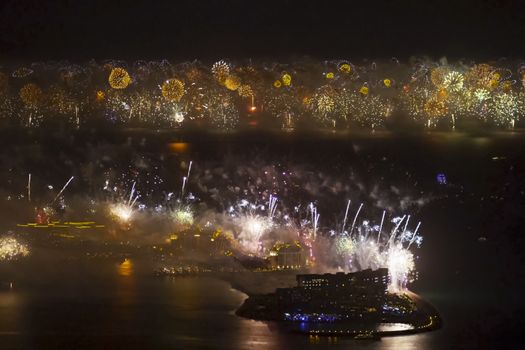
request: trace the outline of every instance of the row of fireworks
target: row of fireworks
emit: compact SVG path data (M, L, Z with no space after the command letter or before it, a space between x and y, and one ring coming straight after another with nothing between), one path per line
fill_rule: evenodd
M415 59L405 65L394 59L387 62L365 62L358 65L345 60L315 61L306 59L287 63L228 62L224 59L209 65L196 61L176 64L164 61L126 63L121 61L89 62L80 66L62 62L40 63L0 71L0 118L29 127L35 127L47 122L66 122L78 127L101 119L118 125L174 128L188 126L231 130L237 128L243 118L257 117L268 120L268 124L290 130L300 125L319 127L347 128L357 126L374 129L384 127L396 116L407 116L416 124L428 127L445 124L455 129L457 122L468 121L506 128L511 128L520 123L525 115L524 65L499 62L478 64L461 62L450 64L443 60L436 62L426 59Z
M225 206L223 212L199 211L194 195L188 191L187 187L191 175L192 163L191 161L183 178L179 197L169 193L168 201L174 200L170 206L155 206L150 209L142 203L134 181L129 192L113 200L100 203L102 209L114 220L116 224L127 232L149 215L172 222L176 231L192 230L201 227L207 227L231 242L233 247L245 254L262 257L266 256L275 244L292 240L299 240L307 251L310 262L321 267L340 268L346 271L355 271L369 268L374 269L385 267L389 269L391 282L390 288L393 292L403 290L415 268L415 258L411 249L422 244L422 237L419 233L420 223L414 224L410 222L411 215L404 215L399 217L391 216L384 210L380 220L362 219L363 204L355 205L348 201L342 216L342 224L327 225L321 226L321 216L316 205L312 202L305 206L295 203L286 203L272 194L262 196L254 201L250 198L240 195L232 205ZM71 177L64 185L47 208L46 217L53 217L52 206L64 193L75 177ZM27 197L31 201L31 176L29 176L27 189L28 193Z

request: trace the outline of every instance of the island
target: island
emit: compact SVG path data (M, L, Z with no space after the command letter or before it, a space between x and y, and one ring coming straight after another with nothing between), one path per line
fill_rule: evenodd
M287 288L278 288L272 293L250 295L235 313L241 317L266 321L276 321L287 327L290 331L313 335L346 336L362 339L375 339L385 336L411 334L439 329L442 323L440 316L435 308L416 294L407 290L395 292L388 291L389 279L388 269L382 268L375 270L368 269L350 273L341 272L333 274L296 274L296 286Z

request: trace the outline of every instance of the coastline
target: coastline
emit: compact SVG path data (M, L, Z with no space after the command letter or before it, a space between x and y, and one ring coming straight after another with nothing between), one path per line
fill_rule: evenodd
M440 329L443 322L436 308L417 294L408 290L404 293L417 305L417 309L424 317L418 317L418 322L414 322L414 319L403 322L377 322L374 326L402 324L413 328L389 330L361 329L341 329L347 326L351 326L352 323L345 322L333 323L335 327L324 329L314 329L306 327L301 327L305 323L301 323L262 317L248 316L246 312L246 306L249 301L255 297L259 296L268 291L269 287L268 283L257 283L257 278L247 279L245 275L242 280L244 284L237 278L231 279L231 274L218 277L229 283L232 288L247 295L247 297L239 307L234 311L236 316L263 322L270 322L279 326L283 326L289 332L313 336L341 336L358 339L369 340L379 339L383 337L388 337L410 335L433 331ZM290 284L291 281L281 280L281 285L286 284ZM288 277L289 273L282 276ZM247 286L246 281L251 282ZM274 284L272 292L276 288Z

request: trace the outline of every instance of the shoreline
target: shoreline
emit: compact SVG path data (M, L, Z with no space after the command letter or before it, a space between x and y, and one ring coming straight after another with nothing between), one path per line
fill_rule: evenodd
M263 319L245 316L239 312L248 299L260 293L251 293L239 283L227 279L226 276L221 276L220 279L226 282L235 290L248 296L243 302L234 312L236 316L265 323L269 322L279 326L285 326L287 332L313 336L341 336L358 339L369 340L379 339L383 337L403 336L416 334L439 330L442 326L443 322L436 308L417 294L411 291L407 290L404 294L408 295L413 302L416 303L418 310L422 312L425 316L425 323L421 322L377 322L376 325L387 324L394 324L398 323L414 327L409 329L393 330L365 330L351 329L345 330L340 328L344 327L345 323L350 324L349 322L336 322L335 325L343 326L335 329L300 329L298 326L302 323L282 320L277 320Z

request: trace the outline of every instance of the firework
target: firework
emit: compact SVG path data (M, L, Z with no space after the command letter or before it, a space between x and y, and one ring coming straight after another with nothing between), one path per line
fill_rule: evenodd
M36 108L42 101L43 97L43 93L41 89L37 85L33 83L28 83L30 84L25 85L20 89L19 94L20 98L25 105L31 108Z
M221 129L229 130L230 129L234 129L238 123L239 119L238 111L231 95L221 94L215 94L217 95L209 96L208 102L203 104L203 106L210 121L212 126Z
M116 220L121 223L126 224L130 222L133 216L134 212L134 208L135 204L139 197L135 192L135 183L134 181L130 193L129 198L125 203L124 201L116 203L110 205L109 210L111 216Z
M51 203L52 205L55 202L64 191L70 183L74 178L74 176L71 176L69 180L67 181L63 187L56 196Z
M121 203L116 203L118 204L111 205L110 210L111 215L119 221L125 223L129 222L131 220L133 213L133 208L128 205L129 204Z
M232 91L234 91L238 89L241 85L241 81L240 78L234 75L230 75L226 77L224 81L224 86L228 89Z
M281 80L284 86L290 86L292 82L292 78L290 74L286 73L282 75Z
M176 224L181 226L186 227L193 225L194 221L194 215L189 205L179 205L172 211L171 215Z
M9 236L0 237L0 261L8 261L17 260L24 257L28 256L30 252L29 248L24 244L20 243L16 238Z
M342 74L347 74L351 73L352 69L350 64L348 63L341 63L338 68L340 72L344 73Z
M124 89L128 87L131 83L132 82L131 78L129 74L125 69L118 67L112 69L108 78L109 85L114 89Z
M430 78L433 84L437 87L442 87L445 81L446 77L449 73L450 69L446 66L440 66L435 68L431 71Z
M464 78L462 74L458 72L454 71L450 71L445 75L443 80L442 82L442 86L446 89L452 92L458 92L462 89L463 89Z
M448 111L448 109L445 103L441 100L439 98L433 97L426 102L424 106L424 110L427 115L431 118L433 118L442 117L446 115Z
M465 81L470 87L492 90L496 86L499 81L499 76L493 67L487 64L479 64L472 67L466 72L465 77Z
M263 249L261 239L265 233L269 231L275 225L273 220L277 205L277 198L270 195L267 205L259 205L243 200L236 205L236 208L231 207L229 210L229 214L234 220L235 225L239 228L238 240L243 250L247 253L255 255L261 254Z
M394 60L381 66L375 63L357 66L345 61L306 62L242 64L233 65L223 60L217 62L207 69L204 64L195 61L173 64L165 60L157 62L135 62L129 72L123 68L129 65L124 62L110 61L100 65L93 61L85 66L62 63L51 65L35 64L17 69L9 75L0 72L0 119L17 121L18 126L35 127L47 121L56 121L58 115L62 126L64 121L77 129L97 121L97 116L103 117L112 124L121 126L161 128L179 127L188 120L199 121L193 125L230 131L237 128L244 113L267 115L278 119L280 123L273 123L288 131L311 122L320 127L347 128L357 126L372 129L387 127L386 119L396 111L400 115L407 115L418 125L436 126L441 117L452 119L452 130L460 119L475 118L488 125L503 128L521 125L525 114L521 96L525 94L525 69L519 67L516 72L498 65L461 63L455 66L444 62L433 62L426 60L415 60L406 66ZM100 81L93 73L97 71L108 71L109 89L101 89ZM131 90L132 74L136 79Z
M173 102L179 102L184 94L185 93L184 86L185 86L183 82L177 79L169 79L163 83L161 89L163 97L168 101Z
M369 220L363 220L361 224L356 226L357 219L362 208L362 203L355 214L350 230L345 232L346 220L349 212L350 204L349 200L346 209L341 233L336 235L334 246L336 255L340 258L344 267L350 271L356 271L366 269L388 268L390 278L389 291L398 292L405 290L411 274L415 269L414 257L410 249L414 242L418 247L422 241L422 237L418 235L419 223L413 232L408 229L410 215L392 218L393 227L389 235L383 233L383 226L386 212L383 212L380 225L372 225Z
M24 78L30 76L32 73L33 75L33 70L29 68L25 67L21 67L12 72L12 77L17 78Z
M321 121L325 121L330 120L334 113L336 109L336 102L339 97L337 91L333 87L329 86L322 86L316 93L312 98L310 105L314 112L314 117Z
M240 85L237 91L240 97L246 98L255 96L254 95L254 93L250 85Z
M498 125L508 127L514 127L515 122L518 117L519 112L521 111L520 104L523 105L523 102L519 100L515 94L503 93L498 93L493 97L489 106L491 113L494 117L494 122Z
M31 199L31 173L29 173L28 176L28 182L27 186L28 200L30 203Z
M214 63L211 70L212 70L213 75L218 82L222 84L223 84L230 73L230 69L231 69L230 65L223 60L221 60L215 63Z

